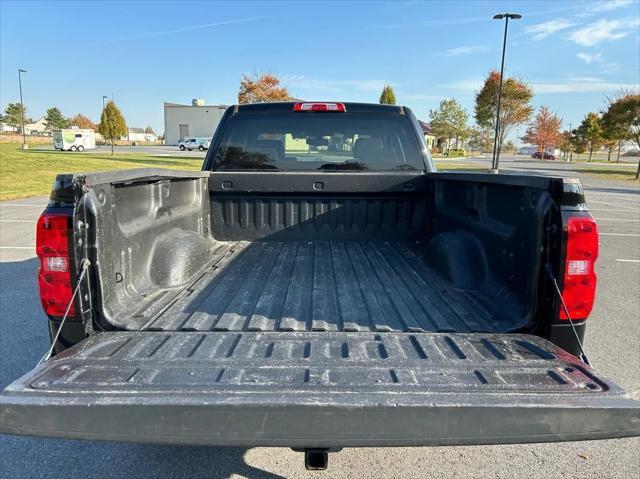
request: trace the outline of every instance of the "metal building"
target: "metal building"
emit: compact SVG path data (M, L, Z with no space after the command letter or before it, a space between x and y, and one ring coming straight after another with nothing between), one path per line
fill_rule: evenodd
M191 105L180 104L164 102L164 113L165 143L168 145L177 145L180 139L205 137L211 138L227 106L223 105L205 105L203 99L194 99Z

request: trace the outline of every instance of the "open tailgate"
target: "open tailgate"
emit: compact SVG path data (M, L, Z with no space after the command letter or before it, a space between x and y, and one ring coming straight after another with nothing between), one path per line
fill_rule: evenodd
M260 446L321 447L470 444L489 444L610 438L638 435L640 426L639 405L620 388L548 341L528 335L417 333L217 332L113 332L97 334L41 365L6 388L0 397L0 433L71 438L190 444Z

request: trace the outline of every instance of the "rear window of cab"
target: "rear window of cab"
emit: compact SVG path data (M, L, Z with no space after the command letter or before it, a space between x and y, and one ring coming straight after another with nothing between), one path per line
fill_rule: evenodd
M330 113L290 113L244 114L232 117L226 125L219 145L214 153L213 170L272 170L295 171L313 170L338 171L424 171L425 166L416 135L408 117L401 115Z

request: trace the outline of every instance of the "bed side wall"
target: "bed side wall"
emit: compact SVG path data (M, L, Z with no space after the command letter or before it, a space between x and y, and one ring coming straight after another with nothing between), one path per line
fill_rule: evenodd
M210 209L206 176L194 178L174 178L139 180L112 184L108 183L89 187L86 201L88 213L91 217L88 223L93 226L91 256L92 262L98 266L94 271L93 278L100 306L95 315L98 322L125 329L129 324L128 320L139 305L161 295L168 289L183 285L208 263L213 241L210 234Z
M557 209L557 203L553 196L558 184L547 178L474 175L446 176L432 175L433 201L429 208L433 218L428 241L421 250L425 261L455 286L466 291L473 291L476 298L515 328L532 328L539 319L540 280L548 255L548 240L552 218L559 218L552 213Z

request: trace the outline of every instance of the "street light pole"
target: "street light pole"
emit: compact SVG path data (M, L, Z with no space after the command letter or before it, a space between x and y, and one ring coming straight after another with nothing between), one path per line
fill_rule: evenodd
M105 101L108 97L104 95L102 97L103 108L103 112L105 108Z
M572 161L573 145L572 146L573 134L572 125L570 122L569 127L569 153L568 160L566 161L570 162Z
M28 149L28 146L26 142L25 123L24 125L25 116L25 112L24 108L21 81L21 73L26 73L26 70L18 68L19 86L20 97L21 113L21 125L23 140L22 149Z
M523 15L510 13L503 14L496 14L492 19L497 20L505 19L505 23L503 45L502 52L500 76L497 109L495 130L494 143L492 167L492 172L497 173L499 166L499 151L498 142L500 123L500 117L501 101L503 80L505 56L508 26L509 19L521 19Z

